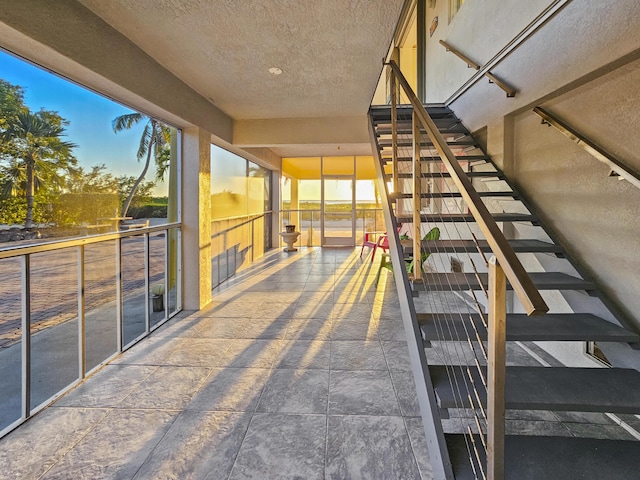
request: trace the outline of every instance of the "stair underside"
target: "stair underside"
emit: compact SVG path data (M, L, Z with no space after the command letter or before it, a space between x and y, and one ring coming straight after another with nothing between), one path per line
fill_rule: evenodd
M513 366L507 367L506 374L505 400L507 409L621 413L630 414L640 413L640 372L633 369L609 368L586 368ZM469 368L474 384L470 380L465 366L430 365L429 370L434 386L440 408L470 408L468 395L472 395L475 401L474 388L477 392L484 406L486 402L486 393L479 374L475 366ZM452 391L451 381L456 385Z
M509 480L541 480L604 479L627 480L637 479L639 475L640 441L608 440L568 437L560 437L506 436L505 441L505 478ZM456 480L471 480L475 478L470 465L464 435L446 434L446 440ZM485 464L483 451L481 461ZM481 441L476 435L476 444Z
M442 118L434 121L440 132L444 134L468 134L468 130L459 122L451 118ZM397 133L400 135L412 133L412 125L411 121L402 120L397 122ZM376 132L379 137L387 135L392 135L392 129L390 121L379 123Z
M455 291L477 290L486 289L488 284L488 274L484 273L477 274L473 273L430 273L428 272L423 274L421 280L415 280L414 286L424 286L425 290L438 291L450 290ZM595 288L594 283L559 272L534 272L529 275L537 289L542 290L578 290L593 291ZM508 282L507 289L511 290L511 286Z
M487 253L491 252L491 248L486 240L478 240L478 245L472 240L433 240L429 241L421 241L423 251L431 253L461 253L459 252L477 253L479 247L481 251ZM564 251L562 247L555 244L532 239L517 239L507 241L516 253L561 253ZM413 250L413 245L412 241L403 240L401 242L405 254L411 254Z
M569 314L548 314L540 316L528 316L524 314L507 314L506 327L507 341L590 341L635 343L640 342L640 336L592 314L586 313L573 313ZM465 341L469 337L476 341L476 330L481 340L486 340L486 331L479 314L430 314L418 313L417 316L425 341Z

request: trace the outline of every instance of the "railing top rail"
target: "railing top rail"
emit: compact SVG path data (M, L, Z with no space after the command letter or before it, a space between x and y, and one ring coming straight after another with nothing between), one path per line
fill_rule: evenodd
M225 221L241 219L250 219L253 217L257 217L262 216L266 214L273 213L273 211L272 210L268 210L260 213L249 214L245 215L240 215L220 218L216 218L211 220L211 223Z
M457 161L455 156L424 107L411 88L408 82L394 61L389 61L389 65L412 105L418 119L432 140L453 181L456 185L494 254L528 315L547 313L548 308L542 297L501 231Z
M106 234L100 234L83 237L75 237L68 239L55 240L33 244L12 246L0 249L0 260L3 259L38 253L103 242L111 240L161 231L181 227L181 222L174 222L160 225L110 233Z

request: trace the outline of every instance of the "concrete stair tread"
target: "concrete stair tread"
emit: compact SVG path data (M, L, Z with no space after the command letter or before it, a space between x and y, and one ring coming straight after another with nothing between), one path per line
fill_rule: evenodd
M456 155L456 159L462 162L467 161L472 162L484 160L488 160L491 158L487 155L481 155ZM421 158L421 162L425 163L432 162L442 163L441 157L437 156L431 157L425 157ZM410 157L398 157L397 162L412 162L414 158ZM390 158L382 158L383 162L389 163L393 160Z
M501 172L497 171L473 171L471 172L465 172L466 176L472 178L490 178L494 177L499 178L504 178L504 176ZM423 172L421 176L423 178L449 178L450 174L447 172ZM399 173L397 178L412 178L412 173Z
M441 104L427 104L425 107L430 116L434 119L449 118L456 118L450 108ZM370 108L370 114L375 124L379 123L390 122L391 116L391 107L387 105L383 106L375 106ZM397 105L396 110L397 116L400 118L408 118L410 121L413 110L412 105Z
M428 272L423 274L421 280L413 280L414 284L414 288L427 290L438 291L450 290L454 291L477 290L481 290L483 285L486 290L488 282L488 274L484 273L430 273ZM584 290L590 292L595 291L595 285L591 282L560 272L533 272L528 274L538 290ZM507 289L511 291L511 285L507 283Z
M474 223L475 221L474 217L470 214L421 214L421 221L430 223L461 222ZM537 220L536 217L530 214L516 213L494 213L492 216L496 222L533 222ZM408 215L397 216L397 219L401 223L413 223L413 217Z
M447 240L442 239L438 240L422 241L422 248L425 252L434 253L448 253L463 252L476 253L479 246L482 251L486 253L491 252L491 248L486 240L478 240L478 247L473 240ZM533 239L512 239L508 242L516 253L561 253L564 251L562 247L556 244ZM411 240L401 241L405 254L411 254L413 250L413 244Z
M540 316L528 316L524 314L507 314L506 333L508 341L588 341L640 343L640 336L608 321L589 313L567 313L565 314L548 314ZM434 314L418 313L417 317L424 339L428 341L466 341L468 331L474 341L476 338L476 330L482 340L486 340L486 332L479 314L447 314L438 313ZM471 322L476 326L475 331Z
M640 457L640 442L634 441L568 437L540 436L514 436L508 435L505 439L505 479L531 480L608 479L629 480L638 478L638 464ZM469 437L457 434L446 434L445 437L456 480L471 480L476 478L469 462L469 456L465 441L469 442ZM478 448L481 452L481 463L485 464L483 448ZM479 437L476 436L475 443L481 445Z
M506 369L505 403L507 409L624 413L632 414L640 413L640 372L634 369L612 368L585 368L513 366ZM472 385L467 372L467 366L455 366L433 365L429 369L440 408L469 408L467 385L471 389L476 389L482 402L486 402L486 392L482 384L479 373L475 367L468 367L474 381ZM452 380L456 385L454 391L451 385Z
M477 194L481 197L499 197L518 198L518 196L515 192L511 191L484 191ZM422 193L420 198L460 198L461 194L458 192L436 192L432 193ZM397 193L399 194L394 194L394 198L403 198L408 199L413 198L413 193Z

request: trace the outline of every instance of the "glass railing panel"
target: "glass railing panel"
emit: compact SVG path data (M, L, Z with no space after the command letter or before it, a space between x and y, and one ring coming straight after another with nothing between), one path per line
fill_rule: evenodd
M31 350L31 404L32 410L74 382L79 379L78 264L78 247L71 247L58 250L34 254L30 256Z
M122 238L121 243L122 300L122 323L123 345L125 346L146 332L146 320L147 298L145 264L145 235L136 235L129 237Z
M21 417L21 380L22 376L21 343L22 332L21 323L21 263L19 258L0 259L0 269L3 273L3 280L0 292L0 406L0 432Z
M113 355L118 351L117 330L116 266L114 261L116 253L116 241L112 240L88 245L84 247L85 323L85 372L90 371Z
M149 300L150 322L151 328L166 319L165 306L166 255L167 251L166 246L165 232L157 232L149 235L149 292L148 296Z

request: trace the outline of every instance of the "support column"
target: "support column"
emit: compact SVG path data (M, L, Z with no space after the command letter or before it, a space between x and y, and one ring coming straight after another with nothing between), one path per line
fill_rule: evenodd
M212 298L211 261L211 217L210 152L211 137L209 133L199 128L192 128L183 130L183 168L182 183L183 201L182 205L183 219L183 253L184 309L189 310L200 310L211 302Z

